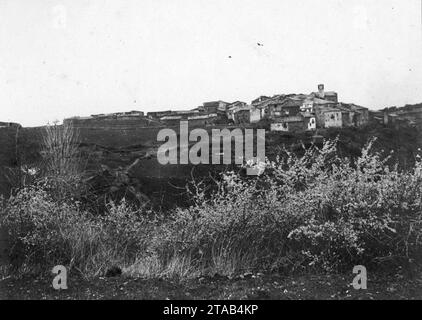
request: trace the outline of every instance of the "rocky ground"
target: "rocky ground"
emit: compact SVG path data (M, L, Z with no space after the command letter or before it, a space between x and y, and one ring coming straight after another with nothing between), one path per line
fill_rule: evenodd
M85 299L89 300L106 299L168 299L172 300L197 299L229 299L274 299L286 300L295 299L306 300L311 299L334 300L341 300L345 299L358 300L422 299L422 277L411 279L407 279L397 276L375 276L368 278L367 290L355 290L351 284L354 276L351 272L351 275L329 275L299 276L287 277L279 275L249 274L231 279L219 276L195 279L181 282L161 279L135 279L122 276L111 278L102 277L90 280L86 280L69 274L67 290L57 291L53 289L52 284L53 276L47 277L26 276L18 278L5 278L0 281L0 299Z

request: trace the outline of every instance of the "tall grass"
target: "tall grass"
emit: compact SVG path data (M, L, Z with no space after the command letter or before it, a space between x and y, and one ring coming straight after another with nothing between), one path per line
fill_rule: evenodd
M42 136L42 145L41 152L43 156L45 169L49 175L60 176L70 176L78 174L80 170L80 160L78 148L78 145L80 141L80 136L79 131L70 124L65 123L64 125L47 125Z
M42 137L41 153L43 158L42 176L47 181L51 191L57 199L63 200L80 196L85 186L82 185L82 174L83 170L82 161L79 150L80 136L79 131L70 124L66 123L62 125L47 125L44 130Z

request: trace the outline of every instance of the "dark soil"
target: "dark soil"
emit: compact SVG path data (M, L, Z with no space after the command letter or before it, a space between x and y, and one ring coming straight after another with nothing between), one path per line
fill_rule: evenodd
M168 299L172 300L197 299L219 299L223 300L240 299L288 300L293 299L306 300L310 299L333 300L370 300L413 299L422 300L422 278L410 279L405 279L401 277L379 276L369 277L367 290L355 290L351 284L354 276L351 272L351 275L324 275L287 277L279 275L248 275L230 279L226 277L201 278L182 282L162 279L135 279L122 276L111 278L97 278L88 281L76 276L68 275L68 290L55 291L52 286L53 277L42 277L28 276L17 278L7 278L0 280L0 299L81 299L85 300L110 299Z

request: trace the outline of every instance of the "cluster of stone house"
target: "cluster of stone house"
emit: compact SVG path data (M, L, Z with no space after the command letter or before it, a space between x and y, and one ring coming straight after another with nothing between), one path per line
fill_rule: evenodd
M217 111L210 111L206 112L197 108L196 109L184 111L170 111L148 112L147 117L152 120L157 120L164 124L171 125L176 125L180 123L180 121L188 121L192 125L204 126L211 125L215 123L219 117Z
M237 101L233 107L229 105L227 111L227 117L235 123L241 123L245 122L254 123L265 119L269 120L272 131L306 131L321 128L356 126L361 126L367 123L369 119L368 109L354 104L349 104L338 102L338 96L336 92L325 92L324 85L318 85L318 91L308 95L300 94L276 95L272 97L261 96L251 102L251 106Z
M264 120L269 122L272 131L309 131L321 128L360 126L368 122L368 109L354 104L339 103L337 93L332 91L326 92L322 84L318 86L318 91L307 94L281 94L270 97L261 96L249 103L237 101L231 103L219 100L207 102L191 110L177 111L168 110L164 111L148 112L146 116L140 111L134 111L118 113L93 115L85 118L77 117L64 120L71 121L75 124L80 123L95 123L99 121L111 122L145 122L145 126L154 125L177 125L182 121L188 121L190 125L203 126L219 124L236 125L254 124Z
M320 128L360 126L368 122L368 109L354 104L339 103L337 93L332 91L326 92L323 85L318 85L318 91L307 95L303 94L281 94L270 97L260 96L249 104L242 101L236 101L231 103L219 100L218 101L204 102L203 105L188 111L170 111L148 112L147 117L170 125L185 120L195 125L230 124L240 125L257 123L263 120L270 121L271 131L305 131Z
M125 127L140 127L157 126L161 124L157 121L146 118L144 112L140 111L130 111L128 112L121 112L102 114L94 114L86 117L82 117L78 116L64 119L63 124L70 124L76 127L85 127L94 128L98 127L102 128L103 127L121 129Z
M413 105L407 105L401 108L395 107L386 108L382 110L376 111L371 111L371 118L375 121L385 125L398 126L404 125L417 126L422 126L422 104L417 104Z

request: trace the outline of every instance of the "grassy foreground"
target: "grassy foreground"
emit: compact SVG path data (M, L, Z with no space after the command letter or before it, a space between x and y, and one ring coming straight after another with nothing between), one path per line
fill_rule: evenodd
M146 204L136 206L125 200L104 202L104 210L98 213L89 206L86 177L80 167L81 161L76 145L74 132L52 128L45 136L44 164L38 175L16 190L11 197L0 201L0 227L7 231L8 245L5 251L9 264L0 270L0 297L4 299L53 299L60 298L99 299L103 298L166 299L198 298L203 299L395 299L420 298L422 257L422 155L416 154L413 166L403 171L396 163L389 164L391 154L373 150L375 139L369 140L356 159L342 156L337 147L338 140L326 140L322 146L303 147L301 155L282 147L276 160L248 164L266 170L258 177L247 177L236 171L225 171L211 186L203 181L194 181L186 187L192 202L188 207L178 207L168 212L157 212ZM52 287L51 266L65 265L69 274L69 290L57 293ZM352 268L363 264L369 271L368 291L355 291L350 285L354 277ZM104 278L114 268L124 271L122 277ZM119 179L128 184L127 177L123 174Z

